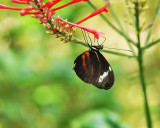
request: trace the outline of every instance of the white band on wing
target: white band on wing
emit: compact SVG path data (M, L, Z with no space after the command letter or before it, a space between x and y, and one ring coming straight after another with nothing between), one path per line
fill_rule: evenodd
M102 83L103 79L107 76L108 76L109 70L108 71L103 73L104 74L99 77L99 81L97 82Z

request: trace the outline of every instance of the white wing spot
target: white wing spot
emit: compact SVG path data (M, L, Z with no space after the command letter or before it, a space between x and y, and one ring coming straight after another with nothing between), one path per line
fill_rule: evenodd
M99 78L99 81L97 82L102 83L103 79L107 76L108 76L109 71L105 72L104 71L103 76L102 74Z
M109 65L109 71L112 71L112 69Z
M76 63L75 63L72 68L72 70L74 70L76 65Z

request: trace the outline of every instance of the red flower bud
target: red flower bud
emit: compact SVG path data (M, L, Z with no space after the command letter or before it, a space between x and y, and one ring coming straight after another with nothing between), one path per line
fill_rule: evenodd
M22 16L30 14L38 15L43 13L41 11L31 12L26 9L22 9L20 13L21 15Z
M48 1L38 9L42 9L46 7L50 9L50 8L62 0L56 0L52 1Z
M61 9L72 4L83 1L90 1L88 0L72 0L72 1L64 5L57 8L55 8L51 9L51 12L54 11Z
M24 8L18 8L10 7L0 4L0 9L4 9L17 10L22 10Z
M51 26L49 25L44 25L44 26L47 30L51 30Z
M35 2L32 0L11 0L12 3L23 4L33 4Z

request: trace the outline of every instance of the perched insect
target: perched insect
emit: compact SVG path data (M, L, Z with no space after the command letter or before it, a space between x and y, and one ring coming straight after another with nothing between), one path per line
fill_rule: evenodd
M112 69L110 65L105 58L99 51L99 50L103 49L103 45L102 44L97 46L92 46L92 44L90 45L87 43L89 47L89 50L85 52L78 56L74 62L73 68L77 75L80 79L87 83L92 84L97 87L105 90L109 89L113 86L114 82L114 74Z

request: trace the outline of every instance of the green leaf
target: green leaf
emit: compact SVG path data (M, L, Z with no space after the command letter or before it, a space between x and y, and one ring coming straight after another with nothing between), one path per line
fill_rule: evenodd
M160 13L160 0L159 1L159 3L157 9L157 15L159 15Z
M118 116L114 113L110 111L104 109L102 110L94 111L88 112L88 113L81 116L77 118L71 122L70 128L130 128L122 122L120 120Z

